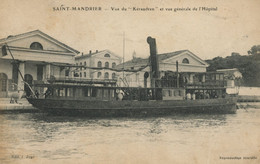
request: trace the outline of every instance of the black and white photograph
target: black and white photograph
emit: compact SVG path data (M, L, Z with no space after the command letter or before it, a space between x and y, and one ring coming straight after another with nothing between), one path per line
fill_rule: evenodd
M40 164L44 163L57 164L168 164L260 164L260 19L259 15L260 1L256 0L117 0L2 0L0 4L0 132L0 164Z

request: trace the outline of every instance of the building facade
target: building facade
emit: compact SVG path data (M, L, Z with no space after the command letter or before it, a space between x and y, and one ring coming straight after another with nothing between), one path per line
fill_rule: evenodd
M181 80L191 84L198 81L205 81L205 76L199 77L201 76L196 74L206 72L206 68L208 67L208 64L197 56L188 50L178 51L169 53L159 54L157 56L159 65L159 69L160 79L170 76L174 76L177 71L177 61L178 63L178 72L181 73ZM144 59L140 58L135 58L119 65L115 68L122 70L123 69L127 71L118 73L118 77L125 80L118 80L118 86L144 87L151 87L150 81L151 73L150 66L150 62L149 58Z
M115 69L116 66L121 63L121 57L118 56L112 52L108 50L102 50L104 51L99 51L91 52L91 51L87 54L82 53L82 54L75 57L75 61L77 66L83 66L78 68L77 68L74 75L79 78L82 79L115 79L117 78L116 73L113 69Z
M38 30L33 31L17 35L11 35L6 38L0 39L0 46L2 50L0 53L0 97L8 97L8 92L12 92L14 90L24 90L28 93L28 87L23 82L23 80L29 84L42 83L51 78L56 78L69 76L68 71L69 67L66 67L66 65L75 65L74 57L80 52L64 44L44 33Z

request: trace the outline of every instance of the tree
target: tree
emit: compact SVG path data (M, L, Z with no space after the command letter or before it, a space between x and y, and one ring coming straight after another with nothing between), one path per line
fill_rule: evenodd
M252 47L251 48L248 52L249 56L250 54L253 55L260 54L260 45L255 45Z

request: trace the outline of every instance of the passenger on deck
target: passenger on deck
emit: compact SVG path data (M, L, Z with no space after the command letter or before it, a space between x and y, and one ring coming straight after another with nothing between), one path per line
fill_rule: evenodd
M195 100L196 98L196 96L194 92L191 96L192 96L192 100Z
M118 100L121 101L122 100L124 96L124 92L121 90L120 90L117 95Z
M44 94L46 99L49 95L53 94L52 93L52 89L48 87L48 88Z
M189 100L191 100L191 94L189 93L186 94L186 99Z
M35 90L35 94L36 98L39 98L39 94L38 90Z
M209 99L210 97L209 93L207 91L205 94L205 99Z

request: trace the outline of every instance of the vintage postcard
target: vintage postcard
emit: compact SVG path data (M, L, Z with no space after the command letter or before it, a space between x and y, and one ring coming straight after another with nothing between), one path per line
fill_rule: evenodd
M99 164L103 163L116 164L146 164L169 163L181 164L185 163L204 164L219 163L223 164L238 163L260 163L260 50L260 33L259 0L49 0L1 0L0 7L0 123L0 163L23 164L51 163L58 164L86 163Z

